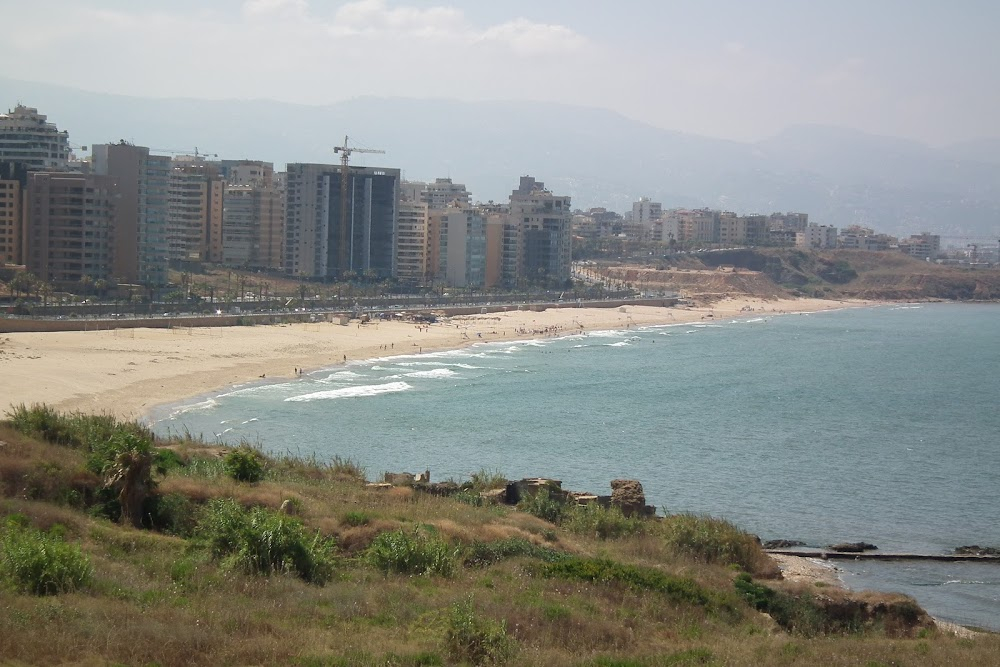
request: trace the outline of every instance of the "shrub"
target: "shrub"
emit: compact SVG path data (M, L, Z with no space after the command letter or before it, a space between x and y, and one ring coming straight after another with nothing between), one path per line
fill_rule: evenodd
M770 588L761 584L753 582L749 574L741 573L734 581L735 590L755 609L769 615L785 630L809 636L817 634L823 631L826 620L822 611L807 597L799 598Z
M62 413L44 404L34 404L28 408L22 404L8 411L7 416L13 428L20 432L33 437L37 437L55 444L93 451L112 438L115 434L127 433L152 442L153 434L148 428L136 422L122 421L111 415L88 415L80 413Z
M335 476L351 478L356 481L363 483L367 481L367 472L364 466L351 459L344 459L338 455L333 457L330 464L330 470Z
M437 575L447 577L453 574L458 552L441 539L417 530L410 532L400 530L380 533L372 542L367 551L367 559L374 566L382 571L416 575Z
M89 559L83 554L78 546L66 543L55 526L48 534L28 527L25 517L16 515L8 518L5 526L0 532L0 579L7 582L19 591L39 595L47 595L70 592L89 583L92 571Z
M714 606L718 603L716 597L692 579L672 576L656 569L623 564L604 559L595 559L570 556L542 566L539 573L545 577L600 583L617 583L633 589L655 591L663 594L673 601L694 604L702 606Z
M484 468L471 475L470 482L473 491L479 492L489 490L506 487L508 479L498 470L491 471Z
M541 488L534 495L524 499L518 504L518 508L539 518L552 523L558 524L562 521L567 505L565 501L552 495L549 490L545 488Z
M194 532L197 522L197 513L194 503L186 496L177 492L165 495L154 495L149 497L143 509L143 516L148 519L151 528L170 534L182 537L190 537Z
M723 519L686 514L669 516L662 524L663 533L668 546L676 553L704 563L728 565L735 565L750 573L762 576L773 576L778 568L762 549L756 538Z
M356 511L347 512L341 519L341 523L353 527L357 527L369 524L371 521L371 517L364 512Z
M260 481L264 475L263 456L256 450L246 445L241 445L228 453L223 460L224 469L227 475L238 481L254 483Z
M474 566L485 567L509 558L524 556L538 559L547 562L554 562L568 556L563 553L546 547L538 546L522 538L510 538L488 542L476 541L467 547L464 562L468 566Z
M570 507L564 512L563 525L572 532L594 536L600 539L615 539L640 533L644 528L644 521L638 517L625 517L620 508L614 506L606 508L594 502L581 506Z
M507 634L506 621L497 621L479 616L474 612L471 598L452 606L446 633L446 646L450 657L456 661L466 661L475 665L503 665L514 656L517 646L516 641Z
M333 571L332 540L322 538L319 534L309 536L299 520L279 513L261 508L246 509L231 499L217 499L209 502L202 511L196 533L213 558L222 561L223 567L251 574L269 575L276 572L291 572L308 582L321 585L330 580Z

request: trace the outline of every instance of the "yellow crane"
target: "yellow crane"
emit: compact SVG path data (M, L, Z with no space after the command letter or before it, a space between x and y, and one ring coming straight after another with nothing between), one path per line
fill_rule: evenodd
M349 180L349 158L352 153L384 154L385 150L348 147L348 138L345 134L343 145L334 147L334 151L341 154L341 206L339 252L339 273L338 278L342 276L344 272L351 269L348 251L348 215L349 209L348 202Z

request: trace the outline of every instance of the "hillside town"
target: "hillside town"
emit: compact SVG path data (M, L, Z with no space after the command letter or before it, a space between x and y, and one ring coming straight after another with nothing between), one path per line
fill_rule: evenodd
M331 148L331 164L290 163L280 172L269 162L151 148L126 142L78 146L39 110L19 104L0 118L0 263L28 273L55 289L72 291L81 285L132 285L154 290L168 286L170 269L184 270L207 264L279 274L296 279L323 281L392 281L399 286L515 289L529 287L561 288L573 279L572 259L622 256L630 252L657 255L714 248L782 246L815 249L842 248L900 252L923 260L985 266L997 261L994 248L965 247L945 255L939 236L925 232L899 239L857 225L842 229L810 221L807 213L740 214L714 209L670 209L643 196L622 214L602 209L572 210L571 197L552 192L533 176L521 176L505 202L476 202L465 185L444 177L429 182L403 181L401 168L351 165L352 153L384 153L349 143Z

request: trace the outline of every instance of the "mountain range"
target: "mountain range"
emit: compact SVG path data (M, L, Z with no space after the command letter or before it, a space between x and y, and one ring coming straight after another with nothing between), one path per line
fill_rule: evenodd
M84 91L68 87L0 78L0 107L20 103L36 108L68 133L75 146L124 140L163 151L183 152L272 161L279 170L287 162L337 163L333 149L348 134L354 146L384 149L387 155L353 155L353 164L401 168L408 180L427 180L447 176L467 185L475 200L505 201L521 175L533 175L555 193L572 196L574 208L602 207L622 212L643 195L662 203L664 208L705 206L741 212L805 211L812 221L841 227L855 223L898 235L929 231L953 238L1000 239L1000 137L936 148L917 142L831 126L797 125L760 142L738 142L661 129L600 108L533 102L361 97L326 106L309 106L266 100L152 99Z

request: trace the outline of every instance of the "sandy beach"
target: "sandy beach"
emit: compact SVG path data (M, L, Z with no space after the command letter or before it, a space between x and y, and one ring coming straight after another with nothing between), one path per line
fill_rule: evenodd
M141 419L154 407L259 379L293 377L297 369L311 370L391 354L424 353L482 342L563 335L572 332L757 317L875 305L871 302L809 299L772 300L733 298L695 307L553 308L540 313L527 310L444 318L429 326L397 321L352 322L348 325L320 323L241 327L106 330L102 331L0 334L0 412L16 404L46 403L64 410L110 413L123 418Z

